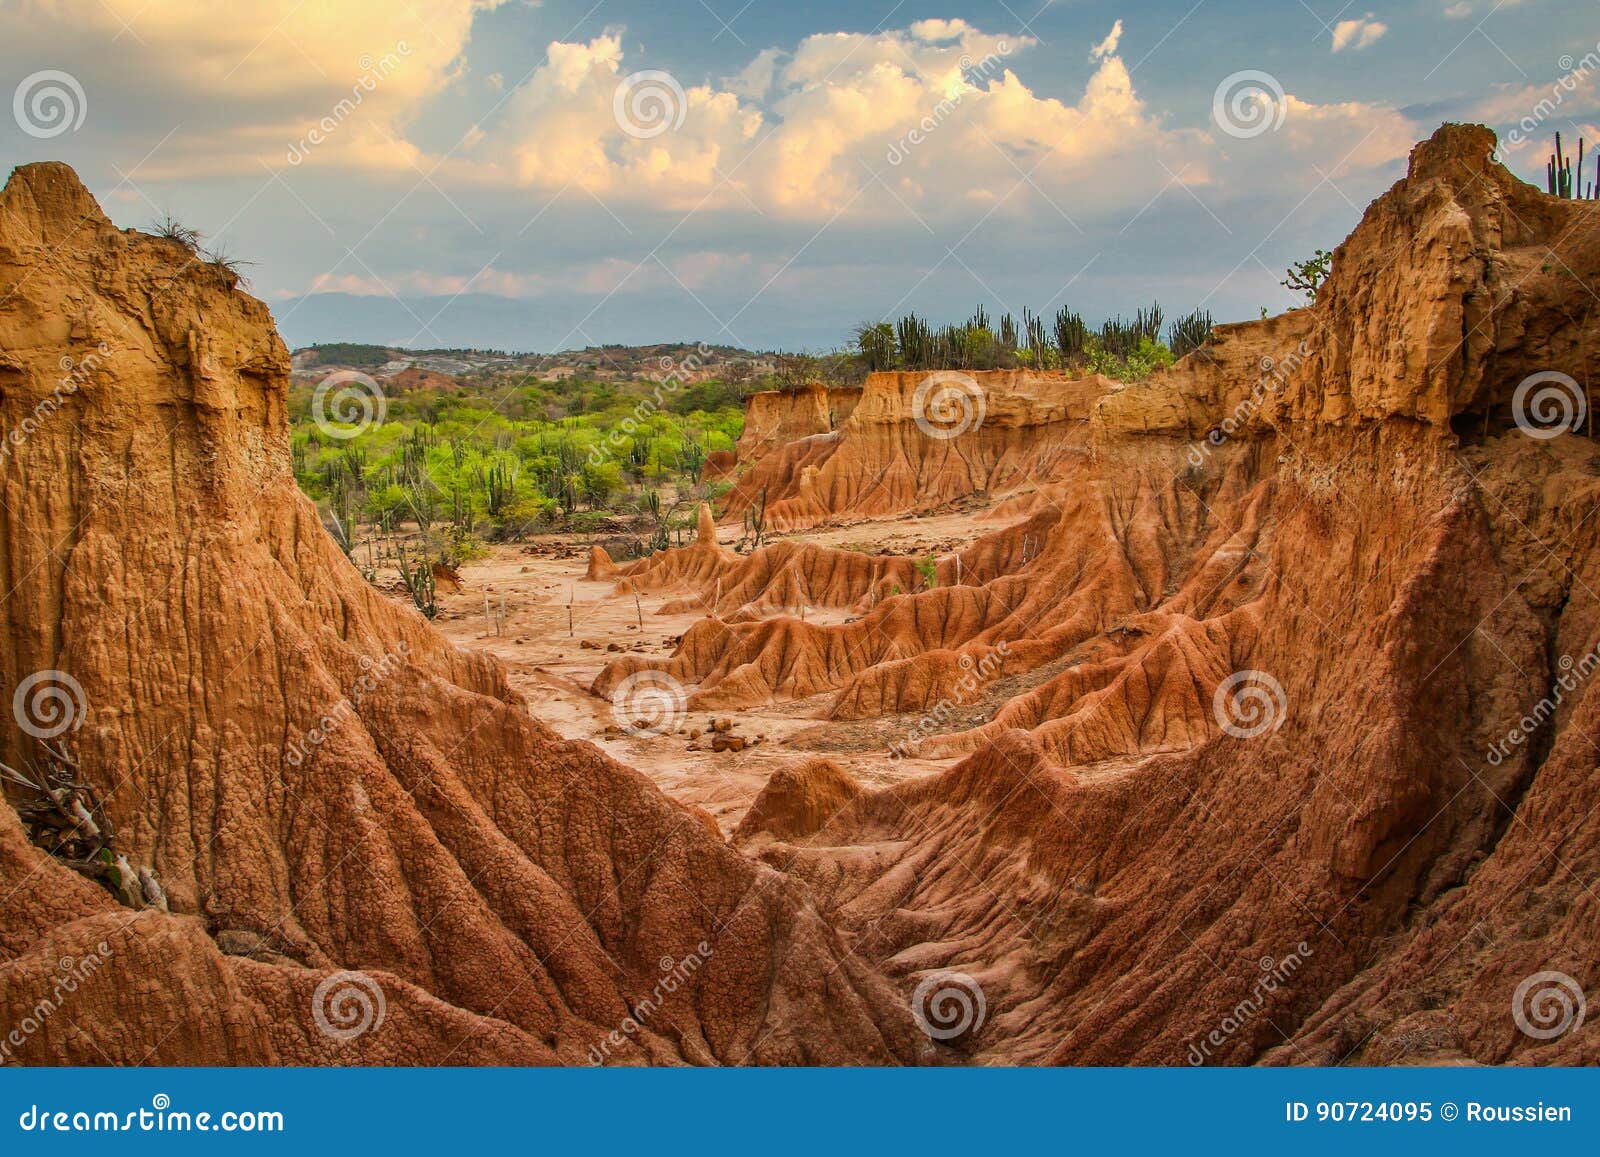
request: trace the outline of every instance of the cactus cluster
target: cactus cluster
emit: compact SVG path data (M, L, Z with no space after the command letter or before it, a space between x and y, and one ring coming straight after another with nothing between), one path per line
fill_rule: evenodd
M1584 181L1584 140L1580 137L1576 162L1571 156L1564 153L1560 133L1556 131L1554 151L1546 161L1547 190L1551 195L1567 199L1600 199L1600 180L1592 179L1586 185ZM1600 158L1597 158L1596 173L1600 178Z
M1214 325L1211 313L1202 309L1196 310L1175 320L1169 330L1168 345L1174 355L1180 357L1204 345L1211 337Z
M1162 342L1164 310L1157 301L1126 319L1120 315L1106 319L1098 329L1091 329L1080 314L1062 305L1054 315L1053 324L1024 306L1019 323L1009 312L993 322L986 308L980 304L966 323L936 327L912 312L895 321L860 325L855 331L858 361L869 370L977 370L1028 367L1076 372L1091 369L1132 382L1205 343L1213 328L1210 314L1198 309L1173 323L1170 347Z
M405 549L402 545L398 549L396 562L403 583L418 610L430 620L438 615L436 599L436 586L431 562L421 558L413 565Z
M1082 316L1063 305L1057 312L1054 325L1055 344L1063 365L1075 368L1083 364L1088 355L1091 333Z

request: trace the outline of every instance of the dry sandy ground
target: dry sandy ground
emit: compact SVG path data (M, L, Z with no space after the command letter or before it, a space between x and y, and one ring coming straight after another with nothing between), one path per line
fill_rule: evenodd
M889 751L917 721L911 715L840 724L824 720L831 694L734 713L737 735L765 740L741 752L710 752L706 739L690 740L690 729L707 729L709 715L687 714L680 733L641 737L618 732L610 701L592 695L587 688L617 650L666 658L697 615L658 615L661 605L694 592L665 592L639 600L613 594L614 582L584 582L589 546L574 536L550 535L519 544L494 546L489 555L461 567L462 591L439 595L438 627L460 646L490 651L506 662L512 685L526 696L534 714L565 736L591 740L619 760L645 772L673 797L708 809L726 834L732 831L772 773L784 766L825 754L868 785L880 785L941 769L953 761L890 758ZM971 512L861 523L809 532L802 537L822 544L900 554L940 554L963 546L991 527L977 525ZM506 622L499 635L484 610L485 597L496 608L504 601ZM809 621L843 621L844 611L807 611ZM737 526L719 531L724 543L737 538ZM984 704L968 704L963 717L982 711Z

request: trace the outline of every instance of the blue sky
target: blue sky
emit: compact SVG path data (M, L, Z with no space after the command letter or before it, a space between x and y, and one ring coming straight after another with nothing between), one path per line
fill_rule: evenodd
M72 162L118 224L142 227L169 210L246 260L253 290L272 306L286 338L543 350L595 343L701 339L762 348L830 348L857 323L912 309L939 318L1070 305L1093 321L1159 297L1170 316L1201 304L1228 321L1293 304L1277 281L1288 261L1341 240L1367 203L1402 174L1407 149L1447 119L1483 121L1504 134L1526 118L1529 138L1502 152L1517 173L1540 178L1551 133L1600 140L1600 10L1594 2L1443 0L1338 5L1330 0L812 4L703 0L650 4L618 0L358 0L320 5L288 0L11 0L0 6L0 60L15 100L0 129L12 162L51 158Z

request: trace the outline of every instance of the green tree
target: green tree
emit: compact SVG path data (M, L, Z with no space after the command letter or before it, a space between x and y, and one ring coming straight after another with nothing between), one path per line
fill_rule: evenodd
M1332 257L1330 252L1317 248L1311 258L1295 262L1287 269L1287 277L1279 283L1294 292L1304 293L1308 303L1313 303L1316 299L1319 289L1330 273Z

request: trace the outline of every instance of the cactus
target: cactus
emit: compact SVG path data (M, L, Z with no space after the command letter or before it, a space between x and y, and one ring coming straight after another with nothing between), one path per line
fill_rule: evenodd
M492 463L486 472L479 471L487 498L487 508L490 517L499 518L514 499L516 476L515 468L509 463L502 459Z
M1586 185L1584 181L1585 153L1585 141L1580 137L1576 162L1564 151L1560 133L1556 131L1554 151L1547 159L1546 172L1547 191L1550 195L1566 199L1594 199L1600 192L1600 155L1596 159L1596 179Z
M1090 332L1080 316L1063 305L1057 313L1054 326L1056 346L1063 364L1069 366L1081 365L1086 356Z
M1139 342L1147 340L1153 343L1159 341L1163 318L1163 311L1158 302L1153 302L1149 310L1139 309L1132 327Z
M435 582L431 564L425 559L419 560L413 568L403 547L399 547L397 563L402 580L418 610L428 619L436 618L438 611L435 595Z
M1045 353L1049 345L1046 339L1043 319L1024 306L1022 331L1024 346L1033 356L1034 365L1042 367Z
M346 557L350 556L354 546L354 535L355 529L352 505L352 487L342 476L332 489L329 506L330 532Z
M687 439L678 452L678 463L680 471L688 475L694 485L698 486L702 479L706 457L705 448L695 439ZM831 427L831 410L830 412L830 429Z
M763 487L756 501L747 508L744 515L744 535L741 539L739 546L745 548L748 543L748 551L752 553L763 545L767 530L766 523L767 489Z
M931 369L932 353L932 334L927 323L913 313L901 318L896 325L896 337L901 363L907 369Z
M1121 315L1104 320L1099 332L1100 345L1106 352L1118 357L1125 357L1134 352L1138 344L1138 336L1134 324L1124 321Z
M1204 345L1212 337L1213 319L1209 312L1201 309L1197 309L1190 314L1182 316L1174 321L1169 332L1169 347L1175 356L1180 357Z
M437 518L437 508L436 493L431 484L425 481L404 487L406 502L420 530L426 533Z

